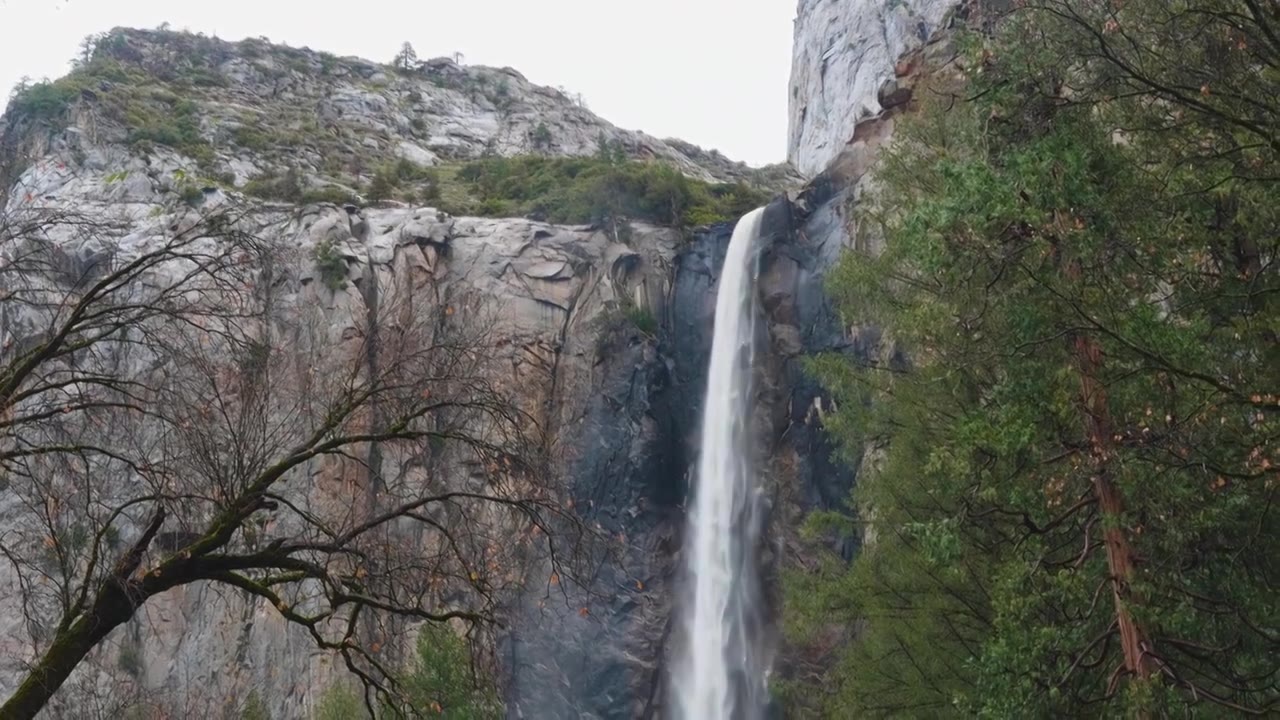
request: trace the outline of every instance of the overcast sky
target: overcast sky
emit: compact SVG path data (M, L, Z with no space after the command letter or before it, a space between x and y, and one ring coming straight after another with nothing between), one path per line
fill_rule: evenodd
M786 101L795 0L354 0L339 2L287 0L0 0L0 85L5 95L22 76L53 78L64 74L83 37L118 26L153 27L167 21L173 26L233 40L264 35L277 42L387 62L407 39L423 58L462 52L467 63L514 67L535 82L581 93L593 111L619 126L665 137L678 137L756 165L784 160L786 145Z

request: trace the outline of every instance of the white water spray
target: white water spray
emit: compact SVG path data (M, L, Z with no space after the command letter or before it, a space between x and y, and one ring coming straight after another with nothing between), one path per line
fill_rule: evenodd
M741 218L732 235L720 279L695 493L685 543L688 573L681 606L683 635L673 674L675 717L684 720L753 720L764 714L764 669L759 651L759 592L754 550L759 530L756 490L749 456L749 424L755 325L755 245L764 209L757 209Z

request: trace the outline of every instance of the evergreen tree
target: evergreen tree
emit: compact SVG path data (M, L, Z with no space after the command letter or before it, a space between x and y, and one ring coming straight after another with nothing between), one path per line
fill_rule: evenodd
M458 720L484 720L503 717L502 706L492 682L486 677L475 672L474 663L468 643L447 627L424 626L418 639L416 657L409 671L401 680L411 705L423 716L440 715Z
M403 73L410 72L417 68L418 60L416 52L411 43L405 41L393 60L392 64L395 69Z
M968 36L966 87L925 89L926 106L883 159L879 191L865 206L862 226L884 234L883 253L849 253L832 277L831 290L846 317L883 326L895 347L894 360L857 367L835 357L814 363L840 406L827 423L856 459L868 445L881 448L854 497L869 543L849 570L830 563L821 574L793 580L794 613L861 622L825 711L843 717L1043 717L1267 714L1280 708L1280 605L1274 601L1280 570L1280 526L1276 521L1280 455L1280 119L1280 19L1251 0L1084 2L1026 2L988 37Z
M530 137L532 147L537 150L546 150L550 149L553 143L553 136L545 121L540 121L531 133Z

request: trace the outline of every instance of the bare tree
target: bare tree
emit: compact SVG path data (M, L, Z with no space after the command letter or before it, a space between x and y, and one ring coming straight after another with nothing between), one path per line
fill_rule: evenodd
M520 568L559 564L551 526L562 528L553 494L539 484L542 442L533 418L517 407L494 373L499 354L482 318L456 322L465 309L410 291L393 270L366 269L348 317L320 302L337 282L308 282L303 269L319 260L245 229L260 225L241 210L181 211L165 237L125 242L125 229L64 213L28 210L0 218L0 508L0 551L27 627L25 679L0 709L5 720L34 717L105 639L153 597L190 583L216 583L264 600L364 682L368 706L399 691L386 652L388 620L494 622L505 593L524 582ZM317 275L344 273L326 266Z

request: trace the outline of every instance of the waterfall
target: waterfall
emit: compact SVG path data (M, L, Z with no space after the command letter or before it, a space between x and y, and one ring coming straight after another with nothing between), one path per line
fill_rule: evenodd
M680 607L683 634L672 676L676 717L685 720L753 720L764 714L764 669L756 643L759 638L759 592L754 550L759 532L758 511L748 446L755 322L755 245L764 208L752 211L740 219L732 235L720 279L716 305L714 335L705 400L696 488L684 545L687 571Z

